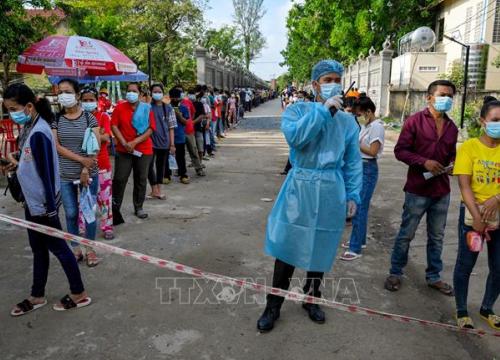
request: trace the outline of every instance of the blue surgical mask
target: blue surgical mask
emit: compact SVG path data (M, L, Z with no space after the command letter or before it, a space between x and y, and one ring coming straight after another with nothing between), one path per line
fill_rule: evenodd
M82 102L82 107L85 111L92 112L97 108L97 102Z
M152 96L153 100L158 101L162 100L164 95L162 94L164 93L153 93Z
M321 94L320 94L323 99L326 100L334 96L339 95L342 93L342 88L341 84L337 83L327 83L319 85L321 86Z
M30 121L31 119L31 115L28 115L24 113L24 110L19 110L21 111L11 112L9 113L10 117L16 124L23 125Z
M485 131L488 136L494 139L500 139L500 122L496 121L498 122L487 122L485 126Z
M435 98L434 109L439 112L443 112L442 113L450 111L452 107L453 103L453 99L447 96L436 96Z
M138 101L139 95L138 93L134 92L127 92L126 95L126 100L130 103L136 103Z
M196 96L193 94L189 94L188 97L191 101L195 101L196 100Z

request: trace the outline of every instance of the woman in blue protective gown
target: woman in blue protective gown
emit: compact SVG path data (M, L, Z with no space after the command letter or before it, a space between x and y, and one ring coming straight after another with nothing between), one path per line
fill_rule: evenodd
M320 287L324 272L331 269L344 228L346 216L354 216L362 185L362 165L358 137L359 128L352 115L341 110L342 102L341 77L343 73L343 66L335 60L322 60L313 67L311 79L317 102L297 103L287 108L282 115L281 128L290 147L290 160L293 166L282 187L268 219L265 246L265 253L276 258L273 279L273 287L288 289L295 267L308 271L303 293L317 297L321 296ZM267 298L266 308L256 325L261 332L270 331L279 317L284 297L269 294ZM302 304L312 321L319 323L325 323L325 315L318 305L306 303Z

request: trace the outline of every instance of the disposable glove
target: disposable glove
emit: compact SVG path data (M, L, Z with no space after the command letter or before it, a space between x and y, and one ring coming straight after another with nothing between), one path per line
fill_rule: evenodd
M325 101L324 106L329 110L333 107L337 109L337 110L341 108L342 108L343 104L342 96L340 95L336 95L330 98Z

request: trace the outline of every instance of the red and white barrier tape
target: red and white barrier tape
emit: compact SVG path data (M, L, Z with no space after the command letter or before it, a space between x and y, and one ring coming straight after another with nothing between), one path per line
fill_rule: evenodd
M63 231L6 215L0 213L0 221L8 223L45 234L83 245L113 253L126 257L130 257L142 262L148 263L177 272L194 276L241 288L249 289L257 292L281 296L288 300L308 302L343 311L368 316L375 316L400 322L416 324L450 330L452 331L477 335L482 336L486 335L500 337L500 332L487 331L476 329L461 329L453 325L384 312L354 305L348 305L322 298L318 298L303 294L271 287L204 271L168 260L166 260L113 246L102 242L97 242L67 233Z

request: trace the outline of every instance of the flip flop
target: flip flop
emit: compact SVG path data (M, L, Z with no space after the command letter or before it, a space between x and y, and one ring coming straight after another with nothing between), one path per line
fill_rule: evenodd
M450 296L454 296L454 291L452 287L448 284L440 280L436 282L427 284L429 287L438 291L445 295Z
M43 301L45 302L40 304L35 304L31 303L28 299L26 299L16 305L19 309L13 309L10 314L11 316L16 317L21 316L38 309L46 305L47 304L47 300Z
M75 303L68 294L60 300L60 304L54 304L53 306L53 310L56 311L63 311L85 307L91 304L92 301L90 297L86 297Z

